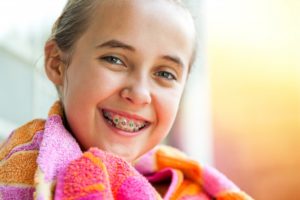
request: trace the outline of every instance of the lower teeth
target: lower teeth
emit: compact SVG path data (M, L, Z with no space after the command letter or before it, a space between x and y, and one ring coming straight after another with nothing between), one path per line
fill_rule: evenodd
M138 131L140 129L137 127L131 127L126 124L118 123L120 124L113 124L115 127L125 131L132 132Z

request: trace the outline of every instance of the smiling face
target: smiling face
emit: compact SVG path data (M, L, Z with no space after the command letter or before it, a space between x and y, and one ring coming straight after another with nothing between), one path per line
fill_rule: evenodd
M156 145L168 134L176 115L186 80L194 46L194 27L191 17L179 6L163 0L134 0L130 1L124 0L106 1L101 2L92 18L88 28L75 44L70 64L62 75L63 79L58 85L69 125L74 135L85 150L91 147L97 147L103 150L117 154L130 162ZM57 84L58 82L53 80L53 75L48 77Z

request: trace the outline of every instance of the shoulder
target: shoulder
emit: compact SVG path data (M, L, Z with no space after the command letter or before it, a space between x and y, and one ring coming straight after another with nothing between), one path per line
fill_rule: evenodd
M190 177L198 183L201 176L201 164L187 156L185 153L173 147L165 145L160 145L145 154L135 161L134 165L137 170L143 174L149 174L157 172L165 168L170 168L175 169L182 172L185 176Z
M212 196L218 199L247 200L252 200L252 198L242 191L231 181L223 174L217 170L213 166L204 165L190 158L186 154L179 150L175 148L168 146L163 145L155 148L138 159L138 160L135 166L138 171L145 175L158 173L167 169L173 171L174 176L176 175L179 177L175 180L181 180L181 183L177 182L178 189L175 191L174 195L177 195L180 190L182 195L190 194L192 190L200 193L197 195L203 195L204 190L209 196Z
M22 199L26 196L31 196L33 192L34 188L34 176L37 166L36 161L38 154L39 145L42 139L42 137L45 121L38 119L27 123L24 125L13 131L6 141L2 145L0 148L0 187L3 187L0 191L0 196L3 196L4 199L9 198L13 196L18 199Z
M2 143L0 150L0 160L4 159L12 150L21 145L28 143L33 140L34 136L40 131L44 130L45 120L41 119L36 119L29 122L14 130L7 139L4 143Z

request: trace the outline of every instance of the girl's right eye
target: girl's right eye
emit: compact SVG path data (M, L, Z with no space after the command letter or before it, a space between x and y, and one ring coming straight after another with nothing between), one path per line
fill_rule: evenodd
M106 57L101 57L101 59L111 64L118 65L124 65L123 61L117 57L115 56L104 56Z

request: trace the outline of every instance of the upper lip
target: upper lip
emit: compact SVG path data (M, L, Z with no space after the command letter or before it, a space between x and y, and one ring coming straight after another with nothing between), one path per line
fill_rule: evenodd
M150 121L143 117L135 114L131 114L127 112L122 111L118 111L110 109L105 109L107 108L101 110L104 111L105 111L114 113L118 115L124 116L124 117L137 120L142 121L144 121L150 123Z

